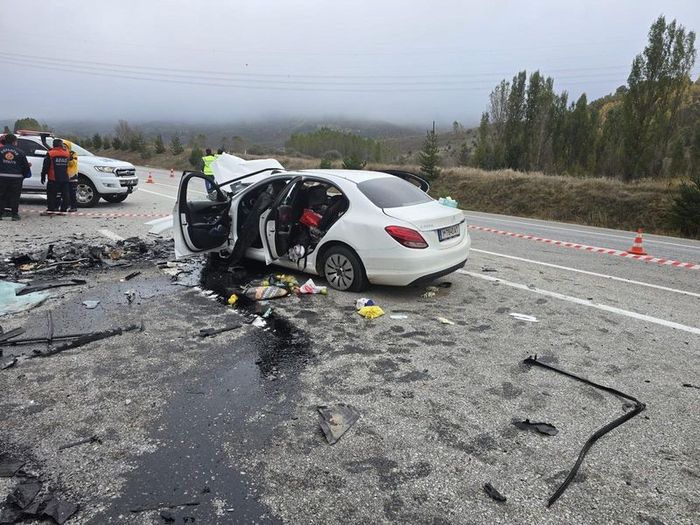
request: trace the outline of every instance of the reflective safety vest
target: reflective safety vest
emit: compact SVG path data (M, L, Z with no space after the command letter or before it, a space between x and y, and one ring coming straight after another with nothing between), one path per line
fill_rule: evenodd
M212 155L207 155L202 157L202 160L204 164L203 170L202 170L205 175L213 177L214 173L211 167L211 164L216 160L216 156Z
M73 151L72 146L72 142L64 139L64 144L67 148L70 154L67 171L68 177L72 179L78 174L78 158L77 154Z

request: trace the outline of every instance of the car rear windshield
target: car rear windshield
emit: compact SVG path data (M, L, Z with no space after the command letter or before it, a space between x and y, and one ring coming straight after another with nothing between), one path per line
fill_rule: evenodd
M393 208L409 206L429 202L432 200L427 194L412 184L397 177L383 177L370 180L357 184L360 191L374 204L380 208Z

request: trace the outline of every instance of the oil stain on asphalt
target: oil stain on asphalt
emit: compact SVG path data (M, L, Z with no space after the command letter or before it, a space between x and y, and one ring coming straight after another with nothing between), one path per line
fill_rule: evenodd
M267 329L255 329L239 337L232 343L235 347L226 346L225 338L210 338L210 346L205 350L211 357L205 370L174 380L182 382L180 392L170 400L151 437L160 443L156 451L138 459L136 468L127 477L124 493L92 523L117 523L128 519L128 515L147 513L160 523L160 511L177 523L239 523L243 522L274 523L278 522L258 499L259 494L251 475L232 465L226 447L238 456L255 453L275 438L275 428L293 417L299 372L311 358L310 344L306 335L291 324L273 315L266 319ZM245 273L233 273L206 265L202 275L202 287L215 291L223 302L232 289L246 279ZM255 304L249 304L240 309L242 322L250 321Z

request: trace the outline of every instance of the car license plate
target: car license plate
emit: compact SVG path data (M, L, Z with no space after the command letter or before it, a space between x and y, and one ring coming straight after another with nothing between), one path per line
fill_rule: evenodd
M455 225L444 228L438 230L438 235L439 241L442 241L457 237L460 235L460 224Z
M136 180L132 180L128 181L119 181L121 182L121 186L129 187L130 186L134 186L138 183L137 182Z

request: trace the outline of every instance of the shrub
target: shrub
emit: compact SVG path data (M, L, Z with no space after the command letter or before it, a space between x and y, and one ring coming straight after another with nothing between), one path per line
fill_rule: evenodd
M700 236L700 175L696 175L690 178L689 182L681 184L678 195L674 199L670 212L670 219L673 226L678 229L684 234L694 236Z
M343 169L362 170L366 166L366 162L356 155L353 154L343 159Z
M319 169L332 169L332 163L331 159L327 158L323 158L320 163Z

